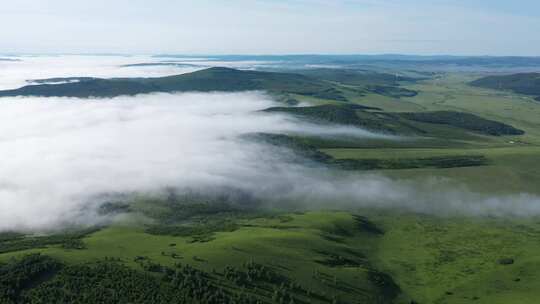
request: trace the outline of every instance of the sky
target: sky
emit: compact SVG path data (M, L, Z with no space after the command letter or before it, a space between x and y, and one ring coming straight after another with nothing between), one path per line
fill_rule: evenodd
M536 0L279 0L152 0L95 0L91 1L71 0L4 0L0 9L0 53L105 53L154 54L158 53L199 54L378 54L386 53L470 55L517 55L540 56L540 1Z

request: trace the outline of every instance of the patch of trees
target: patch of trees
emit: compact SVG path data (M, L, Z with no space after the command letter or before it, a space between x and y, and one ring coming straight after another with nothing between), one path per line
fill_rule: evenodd
M363 263L338 254L327 254L324 259L316 260L317 263L330 267L358 267L362 265L363 265Z
M12 252L36 248L43 248L52 245L60 245L66 249L84 249L85 247L82 238L101 229L99 228L91 228L73 232L72 232L42 236L28 236L23 234L13 233L4 233L0 234L0 253Z
M327 99L340 101L344 101L344 102L348 101L346 97L342 94L342 92L332 87L323 90L303 93L302 95L314 97L322 99Z
M429 129L425 129L421 127L415 126L414 122L447 125L482 134L494 136L509 135L523 135L525 132L507 124L483 118L473 114L453 111L418 112L400 113L392 113L380 112L378 108L373 108L357 105L346 104L344 105L327 105L304 107L275 107L264 110L266 112L272 113L276 112L289 114L315 123L338 124L355 126L381 132L393 134L424 134L429 133ZM378 110L376 112L366 110Z
M52 275L61 268L61 264L49 257L37 254L36 254L26 256L19 260L12 260L4 264L0 264L0 303L10 304L13 303L22 303L25 301L21 301L21 294L26 290L33 287Z
M380 292L377 297L377 302L386 303L395 298L400 294L401 288L395 282L391 276L385 273L377 271L372 269L373 270L368 271L368 280L372 283L379 288Z
M358 303L374 303L378 304L393 303L396 297L401 293L401 289L395 282L391 276L387 274L366 266L365 270L368 280L374 289L373 292L366 293L366 289L355 285L345 281L339 280L336 276L317 270L314 273L312 277L323 284L350 294L355 294L358 301ZM334 295L331 300L331 303L341 303ZM323 297L327 297L324 294Z
M112 260L108 260L95 263L70 266L65 266L50 279L20 294L20 303L168 303L186 303L209 304L227 303L252 304L262 303L256 297L240 292L235 292L218 286L209 274L198 270L188 265L177 264L175 268L166 267L153 263L147 263L146 272L137 271Z
M227 219L219 220L207 219L207 220L195 223L180 225L155 225L148 227L145 231L150 234L159 235L167 235L185 237L192 237L192 242L204 242L213 240L213 234L217 232L232 232L236 230L240 227L236 222Z
M411 125L405 120L400 120L400 117L391 113L381 112L382 109L354 104L331 105L326 105L303 107L274 107L263 110L269 113L282 113L289 114L308 121L315 123L346 125L358 127L378 132L389 134L395 134L399 133L406 134L422 134L427 132Z
M244 136L249 140L251 140L267 144L274 146L281 147L291 150L296 155L300 157L305 160L311 160L317 162L326 162L332 159L330 156L326 154L321 152L315 147L311 145L307 144L303 142L299 139L295 137L290 136L281 134L263 133L257 133Z
M25 303L163 303L225 304L309 303L313 300L329 303L339 303L336 297L304 288L299 284L276 271L271 267L251 261L245 263L240 267L227 267L221 272L214 270L210 272L201 271L187 264L177 263L173 268L158 264L145 257L136 257L135 262L142 266L143 272L124 265L120 258L107 258L101 261L74 265L66 265L46 256L35 254L12 260L0 265L0 303L12 304ZM400 289L393 282L391 277L373 270L368 279L384 293L376 296L389 300ZM364 291L335 277L318 272L317 278L332 287L345 292L358 292L358 296L365 297ZM388 301L372 303L388 303Z
M330 163L338 168L345 170L377 170L390 169L394 170L401 169L430 168L446 168L469 167L486 165L489 163L487 158L482 155L458 155L456 156L443 156L420 158L387 159L335 159Z
M418 158L388 159L336 159L320 151L314 146L305 142L300 138L279 134L258 133L252 134L246 138L259 141L272 145L283 147L289 149L302 160L310 160L332 167L344 170L370 170L393 169L435 168L444 168L467 167L487 165L489 163L487 158L482 155L455 155Z
M411 97L418 95L417 91L407 89L394 86L386 86L376 85L374 86L369 86L368 89L369 91L374 93L377 94L394 98Z
M316 122L322 122L334 124L355 125L361 125L359 118L356 114L356 110L377 110L377 108L368 107L359 105L347 104L343 105L326 105L303 107L274 107L263 110L270 113L275 112L285 113L297 116L300 116Z
M202 221L213 218L222 219L239 215L255 209L258 205L258 201L249 193L241 190L223 187L221 188L207 189L203 192L190 189L170 189L169 193L165 197L145 199L144 204L152 207L150 208L140 208L133 211L138 211L149 217L158 220L158 222L164 225L172 225L189 221Z
M288 278L279 274L269 267L251 261L244 264L244 268L237 268L230 266L225 267L223 274L224 278L234 283L235 285L243 287L254 287L254 283L268 283L278 285L286 283L290 283Z
M153 78L116 78L110 79L88 78L77 78L78 82L70 82L55 84L44 84L32 85L13 90L0 91L0 96L30 96L61 97L77 97L81 98L96 97L113 97L123 95L132 95L156 92L175 92L196 91L200 92L223 91L229 92L234 91L264 90L274 93L287 93L314 96L327 99L345 100L344 96L328 82L298 74L237 70L229 68L214 67L196 72L172 76Z
M359 215L353 215L353 218L358 229L362 232L366 232L371 233L377 235L383 235L384 231L366 217Z
M129 204L121 202L106 202L99 206L98 210L98 214L103 215L114 215L118 214L131 212L131 208Z
M515 260L512 258L502 258L498 260L498 263L502 265L509 265L514 264Z
M472 82L471 81L471 85L481 87L500 90L510 90L516 93L528 95L539 96L540 94L540 73L517 73L519 74L505 75L489 76L481 78Z
M515 128L509 125L499 122L482 118L473 114L461 112L449 111L437 111L433 112L420 112L402 113L396 114L406 119L421 122L435 124L441 124L448 125L479 133L493 136L510 135L521 135L525 133L524 131Z

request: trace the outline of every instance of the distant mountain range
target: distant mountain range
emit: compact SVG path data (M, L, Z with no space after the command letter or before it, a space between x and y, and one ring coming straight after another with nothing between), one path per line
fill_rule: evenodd
M508 70L518 72L529 71L540 68L540 57L530 57L508 56L504 57L492 56L451 56L447 55L429 56L390 54L376 55L326 55L306 54L304 55L207 55L190 56L178 55L155 55L156 58L172 60L176 58L184 60L191 58L198 58L205 57L212 61L247 62L259 62L264 66L277 66L281 69L297 69L302 66L321 67L358 68L399 70L408 69L431 71L495 71Z

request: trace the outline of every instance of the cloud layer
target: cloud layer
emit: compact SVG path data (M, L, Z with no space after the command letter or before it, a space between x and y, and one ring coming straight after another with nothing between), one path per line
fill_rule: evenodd
M267 162L271 158L277 164L279 155L273 155L268 147L243 141L240 135L255 132L284 132L357 136L378 136L363 130L350 128L318 126L301 123L285 116L264 114L256 111L276 104L261 92L222 94L157 94L115 98L110 100L88 100L57 98L3 98L0 104L0 156L4 160L0 166L0 230L15 227L30 228L51 226L72 218L92 197L106 193L145 192L171 187L241 186L245 183L271 173L270 179L279 179L284 172L274 171ZM250 190L259 189L258 185L249 185Z
M157 65L159 66L131 66L125 67L125 65L144 63L160 63L159 59L148 56L81 56L75 55L53 56L47 56L12 56L6 58L19 59L19 61L0 61L0 90L12 89L24 86L29 84L26 80L31 80L53 78L76 77L95 77L102 78L125 77L156 77L174 75L191 72L204 68L204 66L200 67Z
M523 215L540 214L540 201L535 197L525 195L502 197L486 197L448 183L434 180L422 185L404 181L396 181L378 175L337 172L320 167L313 167L290 163L290 154L277 148L243 140L241 135L254 132L295 133L373 137L378 135L360 129L309 125L286 116L257 112L275 104L273 100L259 92L234 93L153 94L104 100L57 98L3 98L0 103L0 193L0 231L18 229L48 229L74 223L94 223L97 219L87 212L101 202L95 198L104 194L141 193L154 193L168 187L207 189L230 187L242 190L270 204L281 206L339 208L366 207L398 208L413 211L446 214L495 215Z

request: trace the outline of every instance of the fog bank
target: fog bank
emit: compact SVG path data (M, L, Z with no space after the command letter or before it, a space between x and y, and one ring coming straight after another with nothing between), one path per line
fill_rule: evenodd
M345 208L368 207L395 208L412 211L443 214L490 215L501 216L514 215L523 216L540 214L540 199L525 194L502 197L491 197L474 193L462 187L443 181L433 179L423 184L392 180L378 175L333 171L328 168L291 163L291 153L276 147L244 140L242 135L255 132L342 135L364 138L385 136L354 128L312 125L281 114L262 113L258 110L277 105L272 99L260 92L235 93L152 94L103 100L59 98L0 98L0 190L0 231L47 229L73 224L94 224L101 220L92 211L100 201L95 198L105 194L140 193L154 193L168 187L179 188L214 189L218 187L228 187L242 190L271 205L315 208Z
M206 187L225 186L236 187L263 194L266 189L278 187L278 180L293 178L295 174L306 174L285 164L288 156L275 148L243 140L241 135L257 132L319 134L370 137L380 136L364 130L354 128L310 125L286 116L262 113L258 111L277 104L261 92L233 93L152 94L103 100L59 98L0 98L0 157L4 160L0 165L0 230L45 228L69 222L91 222L97 220L87 214L81 214L81 210L91 210L90 205L97 203L93 198L108 193L152 192L167 187ZM252 184L259 179L262 184Z

